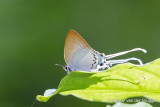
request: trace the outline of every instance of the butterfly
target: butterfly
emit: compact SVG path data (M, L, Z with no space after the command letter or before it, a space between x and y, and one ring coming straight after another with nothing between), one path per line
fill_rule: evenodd
M134 60L138 61L140 65L143 65L142 61L140 59L136 58L131 58L115 60L108 60L108 59L122 55L126 54L130 52L137 51L143 51L144 53L148 52L144 49L140 48L136 48L129 50L121 52L115 53L116 54L105 55L104 53L100 53L92 48L90 46L76 31L72 30L70 30L66 37L65 41L64 52L64 58L67 66L63 67L69 74L72 71L84 71L91 72L95 71L98 72L99 70L103 70L107 68L109 69L113 64L119 64L128 62L132 60Z

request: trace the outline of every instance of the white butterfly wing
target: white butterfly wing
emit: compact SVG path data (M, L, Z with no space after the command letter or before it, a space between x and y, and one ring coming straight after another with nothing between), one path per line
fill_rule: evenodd
M98 58L97 56L97 52L93 50L81 36L76 32L72 30L68 33L68 34L65 41L64 56L65 60L67 64L70 68L72 70L77 70L88 71L95 68L96 64L98 63L96 59Z

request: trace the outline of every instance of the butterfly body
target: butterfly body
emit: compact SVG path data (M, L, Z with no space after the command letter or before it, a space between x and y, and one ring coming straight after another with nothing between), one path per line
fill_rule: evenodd
M76 31L72 30L71 29L67 35L65 42L64 53L64 58L67 66L63 67L68 73L72 71L94 71L94 70L98 71L100 69L110 68L110 65L114 64L116 62L110 62L106 60L107 58L108 57L112 57L112 55L108 56L110 55L106 56L105 54L101 53L98 52L91 48L88 44ZM136 50L131 50L134 51ZM123 52L122 54L124 54Z

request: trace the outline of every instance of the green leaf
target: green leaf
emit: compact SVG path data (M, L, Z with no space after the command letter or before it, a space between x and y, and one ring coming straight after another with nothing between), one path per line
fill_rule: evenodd
M151 99L155 101L160 101L160 59L158 59L154 61L143 66L133 66L135 65L129 63L117 65L106 71L101 72L97 73L93 73L78 71L74 71L69 74L62 79L60 83L56 92L55 93L53 92L44 96L38 95L37 98L38 101L46 102L48 99L56 94L67 95L72 95L85 100L100 102L116 102L131 97L135 97L142 96Z
M153 106L147 103L143 102L137 102L139 103L132 104L118 103L117 103L112 106L108 105L105 107L153 107Z

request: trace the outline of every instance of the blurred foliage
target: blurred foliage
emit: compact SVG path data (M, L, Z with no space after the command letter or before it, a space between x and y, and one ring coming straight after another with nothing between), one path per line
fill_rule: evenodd
M120 58L137 57L143 60L145 63L160 57L160 51L158 47L160 43L160 29L160 1L158 0L151 1L147 0L102 0L98 1L88 0L49 0L41 1L43 0L0 0L0 85L1 83L0 92L0 106L10 107L14 106L19 107L29 107L35 99L36 95L44 92L45 89L51 88L55 88L58 86L59 82L67 73L60 67L53 64L65 64L63 56L64 41L67 34L70 29L73 29L80 33L83 38L96 50L108 54L114 53L138 47L143 48L148 50L148 53L144 55L143 53L137 52L126 55L121 57L117 57L116 59ZM101 107L107 105L104 103L97 103L89 102L77 99L71 96L64 97L57 95L58 96L53 98L47 103L36 103L35 106L42 107L46 106L48 107L53 106L57 107L72 106L81 107L82 105L85 107ZM159 103L154 103L152 104L159 107Z

